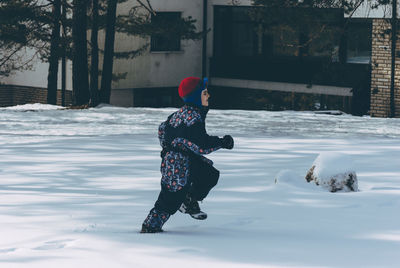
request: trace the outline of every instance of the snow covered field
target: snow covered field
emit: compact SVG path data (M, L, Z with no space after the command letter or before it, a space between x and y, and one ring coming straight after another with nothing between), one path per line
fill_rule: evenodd
M160 160L157 127L174 109L124 108L107 107L85 110L56 110L56 106L38 105L26 105L0 109L0 267L163 267L400 267L400 119L383 119L363 117L323 115L310 112L210 111L207 121L208 134L215 135L231 134L235 139L235 147L232 151L222 150L209 155L221 173L220 182L200 206L210 215L206 221L196 221L178 212L164 226L165 232L160 234L139 234L140 226L158 195L160 177L159 168ZM352 159L358 178L360 192L342 193L331 193L305 182L304 177L318 154L331 152L341 153Z

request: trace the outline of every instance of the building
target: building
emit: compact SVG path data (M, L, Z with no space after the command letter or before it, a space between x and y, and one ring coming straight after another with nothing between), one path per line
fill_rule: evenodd
M371 10L366 6L361 6L351 18L347 18L341 9L326 9L312 12L315 18L323 18L327 26L321 31L319 47L314 45L301 45L307 42L303 33L280 32L279 36L274 32L269 32L259 27L250 14L252 8L250 0L152 0L151 3L158 16L172 19L190 16L196 20L196 28L200 30L209 29L205 39L196 41L184 40L167 41L157 35L147 38L133 37L117 33L115 43L115 51L125 51L139 48L146 43L150 43L148 51L133 59L114 59L113 73L127 75L112 84L111 104L124 107L139 106L161 107L181 105L176 89L182 78L189 76L209 76L213 105L218 108L279 110L284 109L338 109L360 115L369 112L373 116L388 117L390 82L390 37L386 31L391 28L384 18L392 15L386 14L385 9ZM323 34L342 24L347 24L347 32L338 38L331 35L322 38ZM136 4L136 0L131 0L117 6L119 14L127 13ZM400 111L400 98L398 89L400 80L396 80L396 110ZM301 44L297 47L283 46L281 40ZM100 35L100 48L104 43L104 35ZM328 44L329 48L321 49Z
M364 114L368 111L371 92L373 92L371 112L372 116L386 116L383 110L388 109L374 100L381 99L375 88L377 80L380 87L384 87L380 71L371 67L380 46L377 40L387 40L375 34L377 25L382 25L385 16L391 17L380 10L372 10L362 6L350 19L346 18L341 10L324 10L331 15L332 24L347 23L348 32L342 39L328 40L334 45L334 50L319 51L311 47L306 51L299 49L283 49L273 36L257 32L257 28L249 13L251 1L206 0L200 1L165 0L152 2L153 8L161 16L173 15L186 17L191 16L197 20L196 29L210 29L205 40L197 41L181 41L179 45L173 44L169 47L158 47L151 37L151 47L148 52L132 60L119 60L115 62L114 72L120 73L127 72L126 78L113 84L111 102L116 105L129 106L172 106L180 104L175 90L181 79L187 76L208 76L215 105L220 108L268 109L312 109L314 105L324 108L335 108L358 114ZM116 40L116 50L121 51L149 41L141 39L119 35ZM119 10L127 10L133 2L128 2ZM227 103L226 96L230 98Z

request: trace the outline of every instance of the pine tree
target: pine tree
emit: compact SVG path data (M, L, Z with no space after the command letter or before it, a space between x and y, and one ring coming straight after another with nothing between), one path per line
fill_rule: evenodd
M47 59L49 52L50 29L49 25L51 22L49 14L52 10L49 10L50 4L44 4L40 5L37 1L31 0L1 0L0 5L0 76L7 76L16 71L28 70L32 68L34 62L39 59Z

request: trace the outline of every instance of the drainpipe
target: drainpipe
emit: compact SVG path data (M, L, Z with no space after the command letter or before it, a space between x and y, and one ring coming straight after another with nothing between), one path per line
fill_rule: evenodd
M392 30L392 34L391 55L391 77L390 98L390 117L395 117L395 105L394 98L395 78L395 63L396 53L397 21L397 0L394 0L392 6L392 20L391 24Z
M202 77L206 77L207 75L207 22L208 18L207 14L208 2L207 0L203 0L203 31L204 33L202 47Z

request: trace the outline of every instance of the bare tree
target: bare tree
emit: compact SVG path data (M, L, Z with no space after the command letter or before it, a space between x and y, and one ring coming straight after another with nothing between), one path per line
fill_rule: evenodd
M88 70L87 40L86 36L87 24L87 14L88 0L73 0L73 20L72 24L73 46L72 60L73 68L72 66L73 72L73 105L83 105L88 103L90 95L89 93Z
M106 31L104 53L103 64L101 86L100 93L101 103L109 103L110 101L111 90L112 76L113 63L114 51L115 29L116 19L116 14L117 0L108 0L107 3Z
M60 32L61 10L61 0L54 0L53 9L53 22L52 27L51 42L49 62L48 80L47 91L47 103L55 105L57 102L57 96L58 74L58 66L60 51Z
M92 17L91 40L91 60L90 83L90 106L94 107L98 105L100 100L99 95L98 83L99 71L98 67L99 63L99 55L98 38L98 34L99 4L99 0L92 0Z

